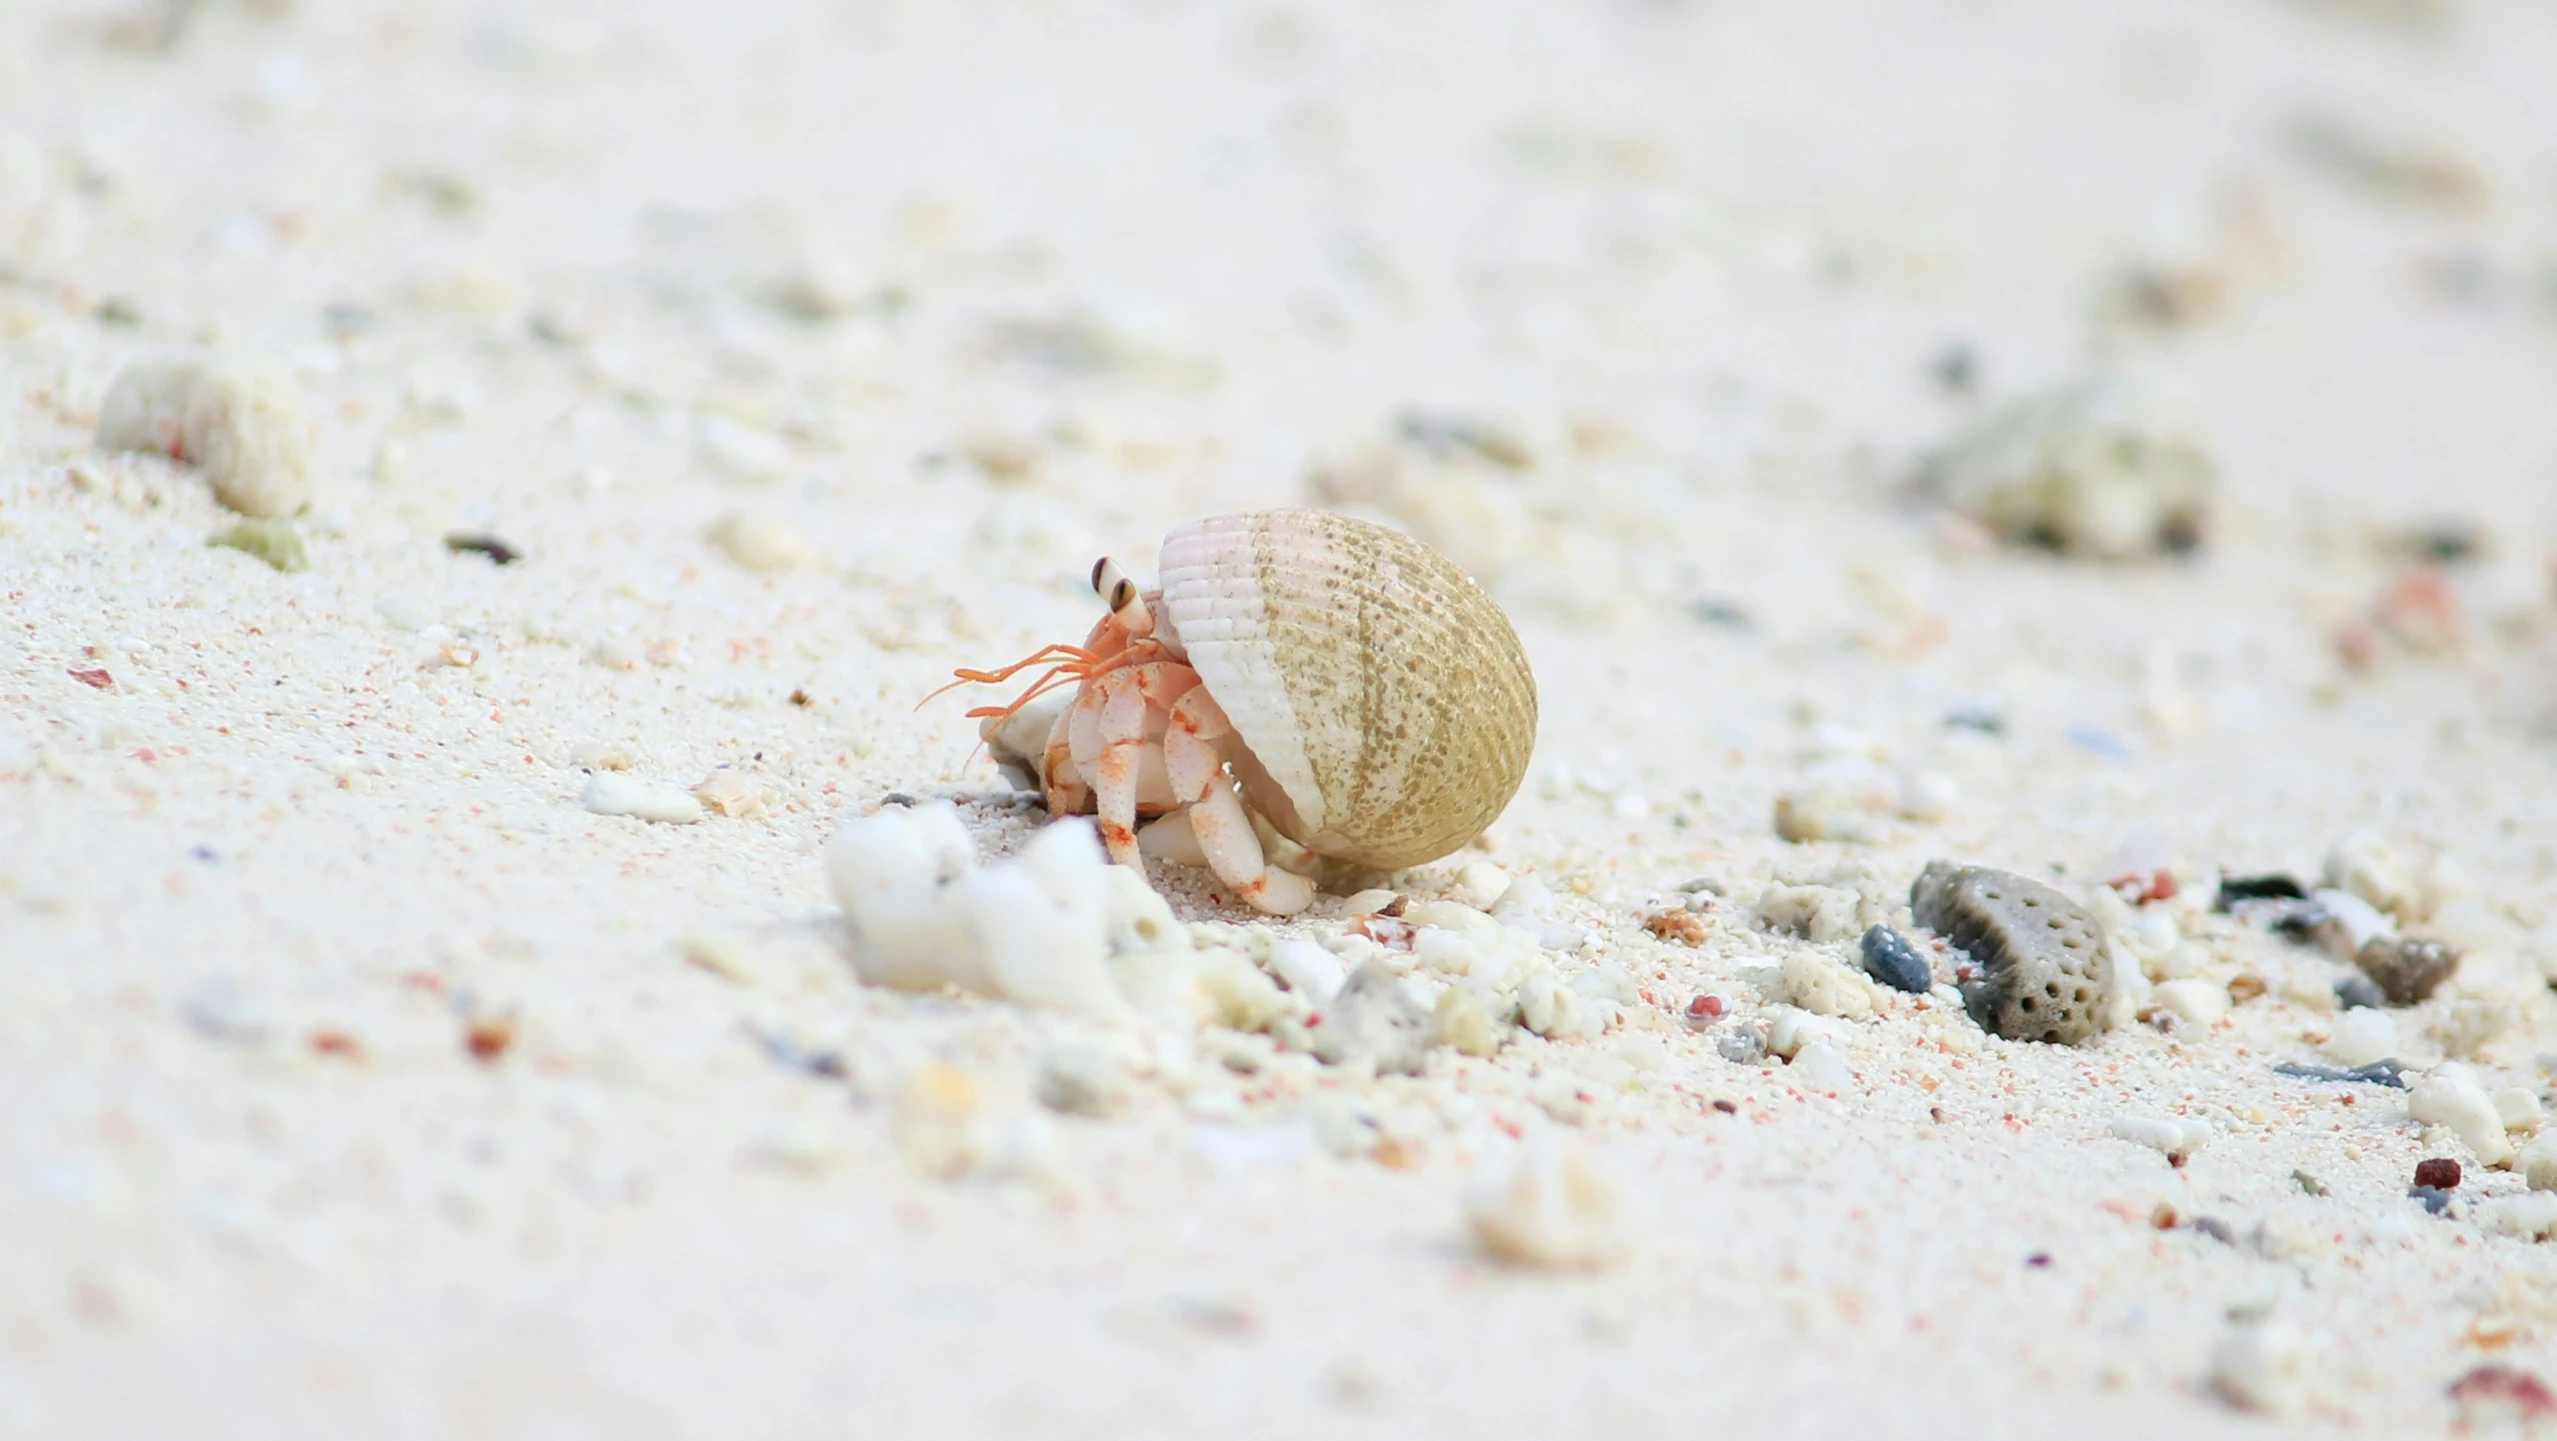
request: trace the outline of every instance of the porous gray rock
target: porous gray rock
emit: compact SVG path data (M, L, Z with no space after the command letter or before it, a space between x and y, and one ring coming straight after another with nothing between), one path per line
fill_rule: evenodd
M2075 1045L2090 1041L2103 1031L2112 964L2102 928L2086 910L2053 887L2006 872L1939 861L1930 863L1911 888L1914 919L1969 955L1982 973L1962 985L1968 1011L1987 1031L2007 1039Z

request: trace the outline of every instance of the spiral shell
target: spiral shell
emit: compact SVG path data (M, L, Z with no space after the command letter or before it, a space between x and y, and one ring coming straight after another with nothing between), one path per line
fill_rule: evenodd
M1216 516L1174 529L1161 546L1159 613L1249 752L1230 758L1251 805L1285 835L1321 855L1382 870L1426 863L1465 846L1499 815L1520 786L1534 741L1537 714L1534 678L1513 628L1492 597L1447 559L1406 534L1324 511L1289 509Z

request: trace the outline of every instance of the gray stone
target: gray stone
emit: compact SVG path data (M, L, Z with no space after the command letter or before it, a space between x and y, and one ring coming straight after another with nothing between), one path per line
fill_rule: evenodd
M2395 936L2376 936L2366 941L2354 955L2355 964L2374 982L2392 1005L2415 1005L2429 998L2456 969L2460 957L2442 942Z
M1382 961L1370 960L1353 972L1322 1016L1315 1033L1314 1052L1327 1065L1363 1060L1371 1063L1378 1074L1421 1074L1435 1030L1432 1014L1413 999L1392 968Z
M1888 926L1876 924L1865 931L1861 939L1861 951L1864 969L1878 982L1907 993L1924 994L1933 988L1933 976L1926 959L1912 942Z
M1911 888L1911 905L1916 920L1970 955L1983 974L1963 984L1967 1009L1986 1030L2005 1039L2080 1045L2103 1031L2113 963L2101 927L2088 912L2061 892L2028 878L1994 870L1939 861L1930 863Z

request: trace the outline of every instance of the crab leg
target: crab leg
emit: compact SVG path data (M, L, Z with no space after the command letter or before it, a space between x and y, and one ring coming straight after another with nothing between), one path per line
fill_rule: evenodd
M1069 746L1077 768L1082 771L1094 795L1101 835L1113 861L1143 871L1134 833L1144 769L1142 755L1150 734L1157 731L1172 704L1198 687L1197 674L1184 665L1154 661L1113 672L1088 685L1074 707Z
M1289 916L1305 909L1313 897L1313 883L1307 878L1269 865L1249 817L1226 775L1214 741L1232 732L1230 721L1204 687L1192 687L1173 704L1163 740L1164 758L1176 801L1186 806L1192 832L1212 871L1260 912Z

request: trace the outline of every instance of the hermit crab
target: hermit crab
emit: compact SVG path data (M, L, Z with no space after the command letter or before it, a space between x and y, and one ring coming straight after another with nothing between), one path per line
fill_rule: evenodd
M1439 859L1475 839L1517 792L1534 742L1537 711L1534 679L1514 631L1497 604L1453 563L1415 539L1369 522L1318 510L1284 509L1215 516L1173 529L1161 544L1159 590L1142 590L1106 557L1095 565L1091 584L1109 610L1080 646L1053 644L999 670L957 670L958 683L998 683L1043 664L1051 667L1009 704L973 710L995 759L1036 778L1053 814L1095 814L1112 860L1143 871L1143 855L1207 867L1259 911L1293 915L1312 901L1313 879L1270 862L1272 833L1322 858L1358 869L1389 870Z

